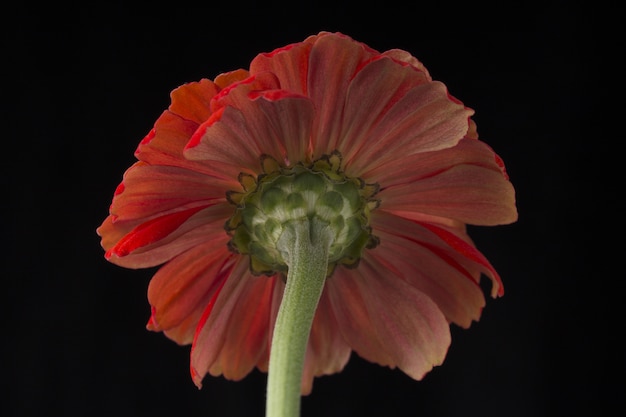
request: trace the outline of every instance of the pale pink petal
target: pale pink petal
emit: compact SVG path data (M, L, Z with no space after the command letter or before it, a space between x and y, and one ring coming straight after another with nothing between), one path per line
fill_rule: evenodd
M464 229L457 230L443 225L416 221L399 217L383 210L377 210L371 214L371 226L378 233L384 232L416 243L430 249L433 254L445 260L452 266L456 268L462 273L469 272L467 276L478 282L481 273L486 275L492 282L491 296L495 297L503 294L502 282L498 273L480 251L478 251Z
M442 363L450 343L449 325L445 317L435 303L428 297L373 259L366 256L362 259L358 268L353 271L335 274L328 282L332 305L344 336L348 342L359 355L370 361L392 367L397 367L413 378L419 380L434 366Z
M313 322L306 353L302 381L302 394L307 395L311 392L313 384L314 377L340 372L345 366L350 358L351 348L346 342L341 333L333 312L327 288L325 289L320 299Z
M225 238L211 240L195 246L185 252L181 253L159 269L150 282L148 289L148 299L153 309L152 319L154 323L155 330L168 330L178 325L200 306L205 306L217 290L221 275L233 266L232 256L227 247Z

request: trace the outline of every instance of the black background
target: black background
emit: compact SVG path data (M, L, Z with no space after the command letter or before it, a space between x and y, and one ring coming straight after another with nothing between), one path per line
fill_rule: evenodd
M111 196L125 169L134 162L134 149L169 102L169 92L178 85L246 66L255 55L297 41L323 30L340 31L381 51L392 48L407 49L427 66L433 78L445 82L451 93L475 110L480 136L502 156L517 192L520 221L510 226L470 229L476 243L504 278L505 297L488 301L482 320L467 331L453 327L453 342L446 362L417 383L400 372L364 362L354 354L343 373L317 379L312 394L302 400L302 417L367 415L402 416L557 416L604 415L624 407L623 291L623 221L620 216L619 146L625 135L616 131L623 98L616 88L625 49L615 12L581 2L500 4L496 6L378 2L238 3L234 2L133 5L121 2L39 5L31 2L12 6L3 13L3 102L2 159L4 260L2 264L3 378L1 409L4 416L263 416L265 375L255 371L240 383L207 376L202 391L193 386L188 371L189 350L143 328L150 314L145 292L153 270L130 271L105 262L95 230L107 214Z

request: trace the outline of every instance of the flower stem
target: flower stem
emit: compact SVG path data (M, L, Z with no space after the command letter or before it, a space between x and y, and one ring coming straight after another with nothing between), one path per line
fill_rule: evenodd
M270 353L267 388L266 417L296 417L300 415L301 384L306 349L313 319L324 285L327 273L329 248L332 242L333 236L326 224L311 219L290 221L277 245L282 252L289 269L285 288L274 329Z

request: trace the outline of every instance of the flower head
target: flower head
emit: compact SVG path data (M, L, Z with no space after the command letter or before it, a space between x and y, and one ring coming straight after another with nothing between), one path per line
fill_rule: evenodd
M162 332L181 345L190 344L192 378L199 387L206 374L238 380L255 368L267 371L272 329L285 285L286 269L280 240L288 224L306 216L334 233L326 284L316 311L306 353L302 392L309 393L314 377L341 371L353 351L369 361L400 369L417 380L443 361L450 343L450 322L465 328L479 318L486 301L478 281L484 275L492 281L492 297L504 293L499 275L466 234L466 224L493 225L512 223L517 219L513 189L500 158L478 138L471 110L449 94L444 84L432 80L426 68L406 51L394 50L380 53L344 35L322 32L303 41L255 57L247 70L241 69L181 86L171 93L171 104L136 150L137 162L127 170L113 198L110 214L98 229L108 261L131 269L162 265L149 284L148 298L153 311L147 328Z

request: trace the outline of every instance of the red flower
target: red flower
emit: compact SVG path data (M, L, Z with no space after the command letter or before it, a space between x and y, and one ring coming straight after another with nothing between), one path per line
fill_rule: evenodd
M492 297L504 293L498 274L467 236L465 224L492 225L511 223L517 219L513 189L499 157L477 137L471 110L450 95L443 84L432 80L424 66L404 50L378 52L341 34L323 33L256 57L248 70L239 70L181 86L171 93L172 102L136 150L137 163L128 169L114 196L109 215L98 230L108 260L123 267L142 268L164 264L153 277L147 293L153 311L147 328L162 332L180 344L192 344L191 365L193 380L199 387L206 373L239 380L256 367L267 371L271 333L284 287L285 271L272 249L252 247L255 238L262 244L266 231L254 232L244 218L270 177L295 176L300 168L334 184L353 183L359 211L355 229L345 226L344 234L356 229L359 235L346 243L350 248L337 249L314 320L306 356L302 393L310 393L313 377L338 372L345 366L352 350L369 361L400 369L417 380L444 360L450 341L449 323L467 327L480 316L485 300L478 282L482 274L492 280ZM284 214L278 213L262 221L264 227Z

